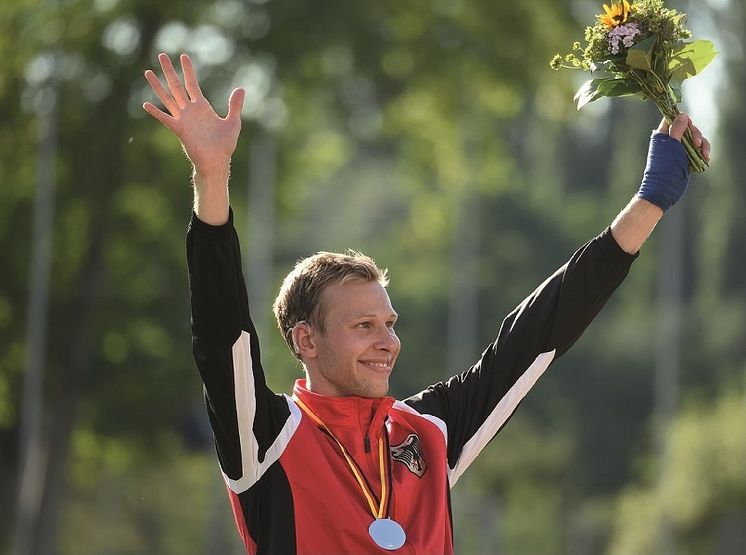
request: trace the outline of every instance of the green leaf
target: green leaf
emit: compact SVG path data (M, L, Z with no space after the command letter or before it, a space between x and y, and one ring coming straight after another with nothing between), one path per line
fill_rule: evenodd
M589 80L579 89L574 98L577 103L577 110L579 110L589 103L603 97L618 97L636 94L640 92L640 87L633 81L622 79L608 78L597 79Z
M599 79L594 79L586 81L574 96L574 99L577 103L577 110L579 110L587 104L596 100L602 96L598 94L598 88L601 83L610 80L607 78L603 78Z
M698 74L715 58L718 53L715 49L711 41L703 40L699 40L691 43L682 43L673 51L669 65L672 79L681 82L693 76Z
M656 44L657 36L654 35L632 46L628 51L626 61L627 65L635 69L639 69L649 71L653 71L653 61L652 63L653 50Z
M613 79L600 84L596 93L600 96L613 97L619 97L632 95L641 91L640 86L636 83L634 81L621 79Z

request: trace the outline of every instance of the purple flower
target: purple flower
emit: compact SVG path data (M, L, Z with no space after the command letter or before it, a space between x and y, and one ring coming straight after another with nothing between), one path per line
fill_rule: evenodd
M611 30L608 35L610 48L612 54L618 54L620 50L620 44L626 48L629 48L634 45L634 38L640 34L637 23L629 23L627 24L618 26Z

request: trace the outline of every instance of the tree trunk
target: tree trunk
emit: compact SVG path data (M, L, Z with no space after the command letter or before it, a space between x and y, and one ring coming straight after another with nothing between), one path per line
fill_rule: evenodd
M70 440L76 423L77 411L81 400L86 393L85 376L90 376L95 349L95 306L103 283L103 240L101 234L97 234L91 244L86 262L81 270L80 287L71 306L77 325L68 344L66 375L49 411L50 423L48 430L49 443L46 474L44 481L41 509L36 527L36 541L32 554L37 555L58 555L58 527L62 502L66 495Z

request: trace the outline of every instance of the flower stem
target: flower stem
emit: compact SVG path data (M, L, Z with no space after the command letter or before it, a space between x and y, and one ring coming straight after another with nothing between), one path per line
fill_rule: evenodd
M687 128L681 141L686 150L689 161L691 171L695 173L701 173L705 171L709 165L702 155L701 151L694 146L693 137L689 128ZM680 112L674 103L672 111L668 106L664 106L656 102L656 104L662 114L670 124Z
M670 124L680 112L676 104L676 101L668 86L663 83L658 76L651 72L637 72L633 70L630 74L633 79L639 84L644 95L653 101L660 112ZM694 146L693 137L689 128L687 128L681 141L686 150L689 163L690 170L695 173L701 173L705 171L709 165L699 149ZM652 74L654 81L651 83L645 78Z

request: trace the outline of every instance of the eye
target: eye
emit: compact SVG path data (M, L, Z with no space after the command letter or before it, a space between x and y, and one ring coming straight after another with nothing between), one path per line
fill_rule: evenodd
M367 321L363 322L362 322L355 324L356 329L357 328L364 329L368 329L371 327L371 323Z

